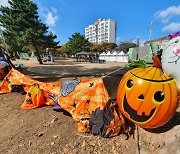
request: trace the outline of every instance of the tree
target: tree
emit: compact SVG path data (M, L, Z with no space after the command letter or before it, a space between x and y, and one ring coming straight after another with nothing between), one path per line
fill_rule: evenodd
M96 52L101 52L102 51L101 46L100 44L94 43L90 43L90 47L91 51Z
M88 52L90 51L89 43L88 39L87 39L82 35L79 33L74 33L69 39L69 41L66 46L68 51L74 53L85 51Z
M12 45L14 49L15 48L21 48L24 46L33 46L36 52L37 58L40 64L42 64L42 62L40 54L40 48L44 47L48 48L57 47L59 42L55 42L54 39L57 37L51 33L48 33L48 27L44 24L43 24L39 18L37 11L37 5L30 0L22 0L24 1L16 0L8 0L10 7L5 7L1 6L0 9L1 13L0 18L0 24L6 29L3 31L8 43Z
M135 43L123 42L119 44L118 49L122 51L124 51L124 53L127 53L129 49L129 48L133 48L137 46L136 45Z
M105 42L100 44L95 44L91 43L91 50L97 52L103 52L103 51L107 52L107 51L116 49L117 45L118 44L113 43L109 43Z
M115 49L117 46L117 44L113 43L111 43L103 42L101 45L105 52L106 51L107 51Z
M62 44L60 48L57 49L57 51L61 54L63 54L68 52L67 47L67 42L66 44Z

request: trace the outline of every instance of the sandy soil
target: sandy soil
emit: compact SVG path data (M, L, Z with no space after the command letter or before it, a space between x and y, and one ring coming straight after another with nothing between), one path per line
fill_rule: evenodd
M0 95L0 154L8 153L19 154L23 153L32 154L32 153L36 154L40 153L47 154L56 154L63 153L68 154L83 153L93 153L106 154L113 153L115 154L120 153L129 154L136 153L155 154L159 153L168 154L180 154L180 107L171 120L164 126L157 129L147 130L137 127L134 132L134 139L132 135L127 141L126 139L126 135L122 134L118 136L109 139L91 135L92 134L85 134L77 132L77 127L72 118L68 113L56 112L51 109L53 107L47 106L31 110L24 110L20 109L21 102L23 102L25 96L15 93L6 94ZM77 63L72 60L62 60L51 63L47 63L43 65L39 65L35 58L28 61L13 61L14 64L19 63L24 63L23 73L37 80L46 82L67 80L77 76L79 77L102 76L107 74L125 65L125 64L109 62L105 64ZM121 69L118 71L103 79L109 93L112 98L116 98L116 91L120 80L127 69Z

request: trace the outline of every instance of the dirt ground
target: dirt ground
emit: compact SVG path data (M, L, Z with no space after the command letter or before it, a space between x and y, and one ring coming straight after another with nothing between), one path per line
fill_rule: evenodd
M108 154L112 153L115 154L119 153L128 154L136 153L149 154L155 154L159 153L166 154L180 154L180 106L171 120L164 126L156 129L146 130L139 127L135 127L134 134L127 141L125 133L112 138L104 138L90 134L79 133L77 130L77 126L70 115L66 113L53 111L51 106L46 106L30 110L22 110L20 106L26 96L15 93L6 94L0 95L0 153L5 154L19 154L23 153L28 154L62 154L60 153L69 154L81 154L88 153ZM115 99L116 95L116 91L120 80L127 69L121 69L125 64L109 62L105 64L79 63L75 62L72 60L62 60L51 63L47 63L43 65L39 65L35 59L32 59L28 61L13 61L14 64L23 63L23 73L37 80L46 82L68 80L77 77L81 78L86 77L99 76L103 76L117 69L120 70L115 73L110 75L103 79L110 96Z

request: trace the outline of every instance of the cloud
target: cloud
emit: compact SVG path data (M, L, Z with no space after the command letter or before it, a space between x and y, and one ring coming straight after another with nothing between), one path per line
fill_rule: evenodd
M169 22L172 17L171 18L170 16L166 18L161 20L161 22L165 24Z
M0 6L4 6L9 7L10 6L8 2L8 0L1 0L0 2Z
M54 15L53 12L48 12L45 16L45 23L49 26L55 26L57 19L58 21L58 16Z
M173 22L171 23L166 26L162 28L162 32L163 31L175 32L180 31L180 23L177 23Z
M170 19L174 17L175 16L180 16L180 5L176 6L174 6L168 7L168 8L164 10L158 11L155 13L155 17L161 19L162 22L164 23L168 23Z
M48 8L44 7L41 5L39 5L39 11L41 12L39 12L41 16L45 18L45 23L49 26L56 26L56 23L59 18L57 15L57 9L53 7L50 8L50 11Z
M57 9L53 7L51 7L53 13L56 14L57 13Z

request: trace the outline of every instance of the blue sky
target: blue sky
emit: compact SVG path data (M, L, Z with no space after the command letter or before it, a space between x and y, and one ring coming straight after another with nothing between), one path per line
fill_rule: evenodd
M149 31L148 27L152 20L153 21L152 34L152 39L154 39L165 36L173 32L180 31L180 0L88 0L33 0L33 2L37 4L39 9L38 10L40 18L43 22L49 26L49 30L56 34L58 38L57 39L61 44L66 43L73 33L78 32L84 35L84 29L89 25L94 23L99 18L109 19L113 19L117 24L117 31L116 36L117 44L124 41L128 41L139 36L142 41L149 40ZM8 5L6 0L1 0L0 5Z

